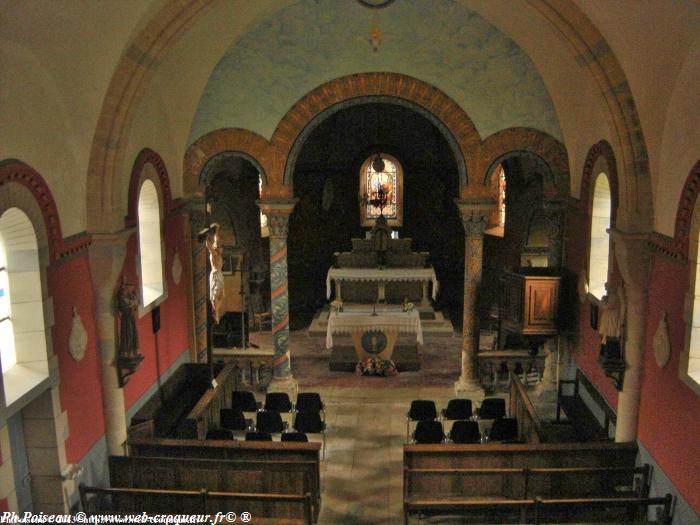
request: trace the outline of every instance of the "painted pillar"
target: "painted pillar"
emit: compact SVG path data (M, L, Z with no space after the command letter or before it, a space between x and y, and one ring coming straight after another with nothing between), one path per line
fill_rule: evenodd
M548 266L551 268L560 268L564 259L563 248L563 233L565 230L565 216L566 204L561 201L547 200L543 202L543 208L546 218L546 227L549 247L548 254Z
M193 353L192 358L193 362L205 362L207 357L208 335L207 327L208 279L206 268L206 262L207 252L203 242L198 240L198 233L206 227L206 219L204 209L204 200L200 198L191 198L186 206L189 226L189 245L191 249L191 274L192 278L190 299L188 299L192 307L192 322L194 337Z
M455 384L455 392L458 397L467 397L478 400L484 398L484 392L479 380L476 359L479 340L479 323L478 300L482 277L483 251L483 236L491 211L496 205L492 199L483 199L455 200L460 212L465 234L464 300L463 307L463 332L461 362L461 376Z
M298 199L278 200L257 201L258 206L267 217L269 230L270 246L271 313L273 346L275 355L273 361L273 378L268 388L268 392L280 391L287 392L292 398L296 397L297 385L291 373L289 343L289 311L288 288L287 259L287 241L289 217Z
M643 365L645 337L646 312L650 255L646 235L631 234L615 230L611 230L615 258L623 280L626 312L623 318L623 354L626 366L623 385L618 397L617 422L615 437L615 442L626 442L636 440L637 433L641 387L641 376Z
M125 258L128 237L134 232L131 228L115 234L93 234L89 254L90 266L95 296L98 344L101 360L103 403L107 446L109 455L124 455L123 444L127 438L123 388L119 388L116 361L118 351L117 332L117 323L114 306L114 295Z

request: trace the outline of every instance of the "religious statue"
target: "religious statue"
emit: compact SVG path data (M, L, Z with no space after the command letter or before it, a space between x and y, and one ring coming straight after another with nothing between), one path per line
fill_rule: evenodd
M223 314L224 302L224 282L222 270L223 264L223 247L221 242L220 227L219 223L214 223L210 226L205 243L209 253L211 269L210 276L210 299L212 307L212 314L215 321L218 324Z
M124 276L116 294L116 305L120 320L119 343L119 349L118 358L121 360L132 360L140 357L137 331L135 317L139 301L137 292L133 284L129 283L126 276Z
M606 293L603 297L600 307L600 315L598 331L601 336L601 341L600 358L606 360L618 360L622 359L621 339L622 335L622 324L624 321L624 310L625 308L624 293L622 286L618 287L615 292L610 292L608 283L605 284Z
M392 230L388 225L386 218L381 214L377 219L371 233L372 239L373 249L377 256L378 264L381 269L386 265L386 256L388 248L389 240L391 237Z

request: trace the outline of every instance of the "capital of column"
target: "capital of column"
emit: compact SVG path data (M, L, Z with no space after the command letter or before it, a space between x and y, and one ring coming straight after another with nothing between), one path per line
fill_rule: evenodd
M262 213L266 215L268 220L268 226L271 238L287 238L288 230L289 217L299 199L294 197L293 199L275 200L261 200L255 201Z
M628 289L635 288L640 291L647 291L651 257L650 250L648 243L648 236L644 234L623 232L617 229L610 229L610 233L616 262L624 281L625 285Z
M459 210L466 237L479 237L483 235L487 225L489 217L492 211L496 206L496 202L491 198L481 198L477 199L455 199L455 203Z

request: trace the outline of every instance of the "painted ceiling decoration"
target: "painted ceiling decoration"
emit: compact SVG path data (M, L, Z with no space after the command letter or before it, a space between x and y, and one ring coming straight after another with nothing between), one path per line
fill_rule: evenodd
M233 44L215 67L202 94L189 134L188 145L207 133L219 128L236 127L253 131L269 139L278 123L293 104L311 90L326 82L343 76L364 72L391 72L404 74L432 84L443 91L465 110L475 124L482 138L509 127L532 127L563 141L554 107L543 81L531 60L514 42L476 13L452 0L400 0L380 10L370 10L356 2L301 0L268 18ZM383 33L380 53L374 53L365 39L376 15Z

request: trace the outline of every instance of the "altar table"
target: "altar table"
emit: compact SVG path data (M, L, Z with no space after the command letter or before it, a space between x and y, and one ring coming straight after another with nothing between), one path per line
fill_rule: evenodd
M410 267L402 268L330 268L327 275L327 298L331 297L331 281L335 281L335 290L336 300L342 301L341 283L346 281L378 282L378 302L385 302L385 282L423 282L421 306L427 304L428 283L432 281L432 299L436 301L438 290L438 283L434 268Z
M357 306L358 307L345 306L342 312L333 311L329 314L326 341L326 347L329 349L333 347L333 335L342 334L348 334L352 336L355 348L359 358L370 356L376 356L386 359L390 359L398 334L401 333L416 334L416 343L423 344L422 326L418 311L414 309L408 312L404 312L401 306L377 305L376 310L376 315L372 315L372 307L367 305ZM362 340L366 333L370 336L369 348L365 349ZM380 348L371 348L376 343L380 344ZM376 341L378 335L380 340ZM375 331L380 333L375 335Z

